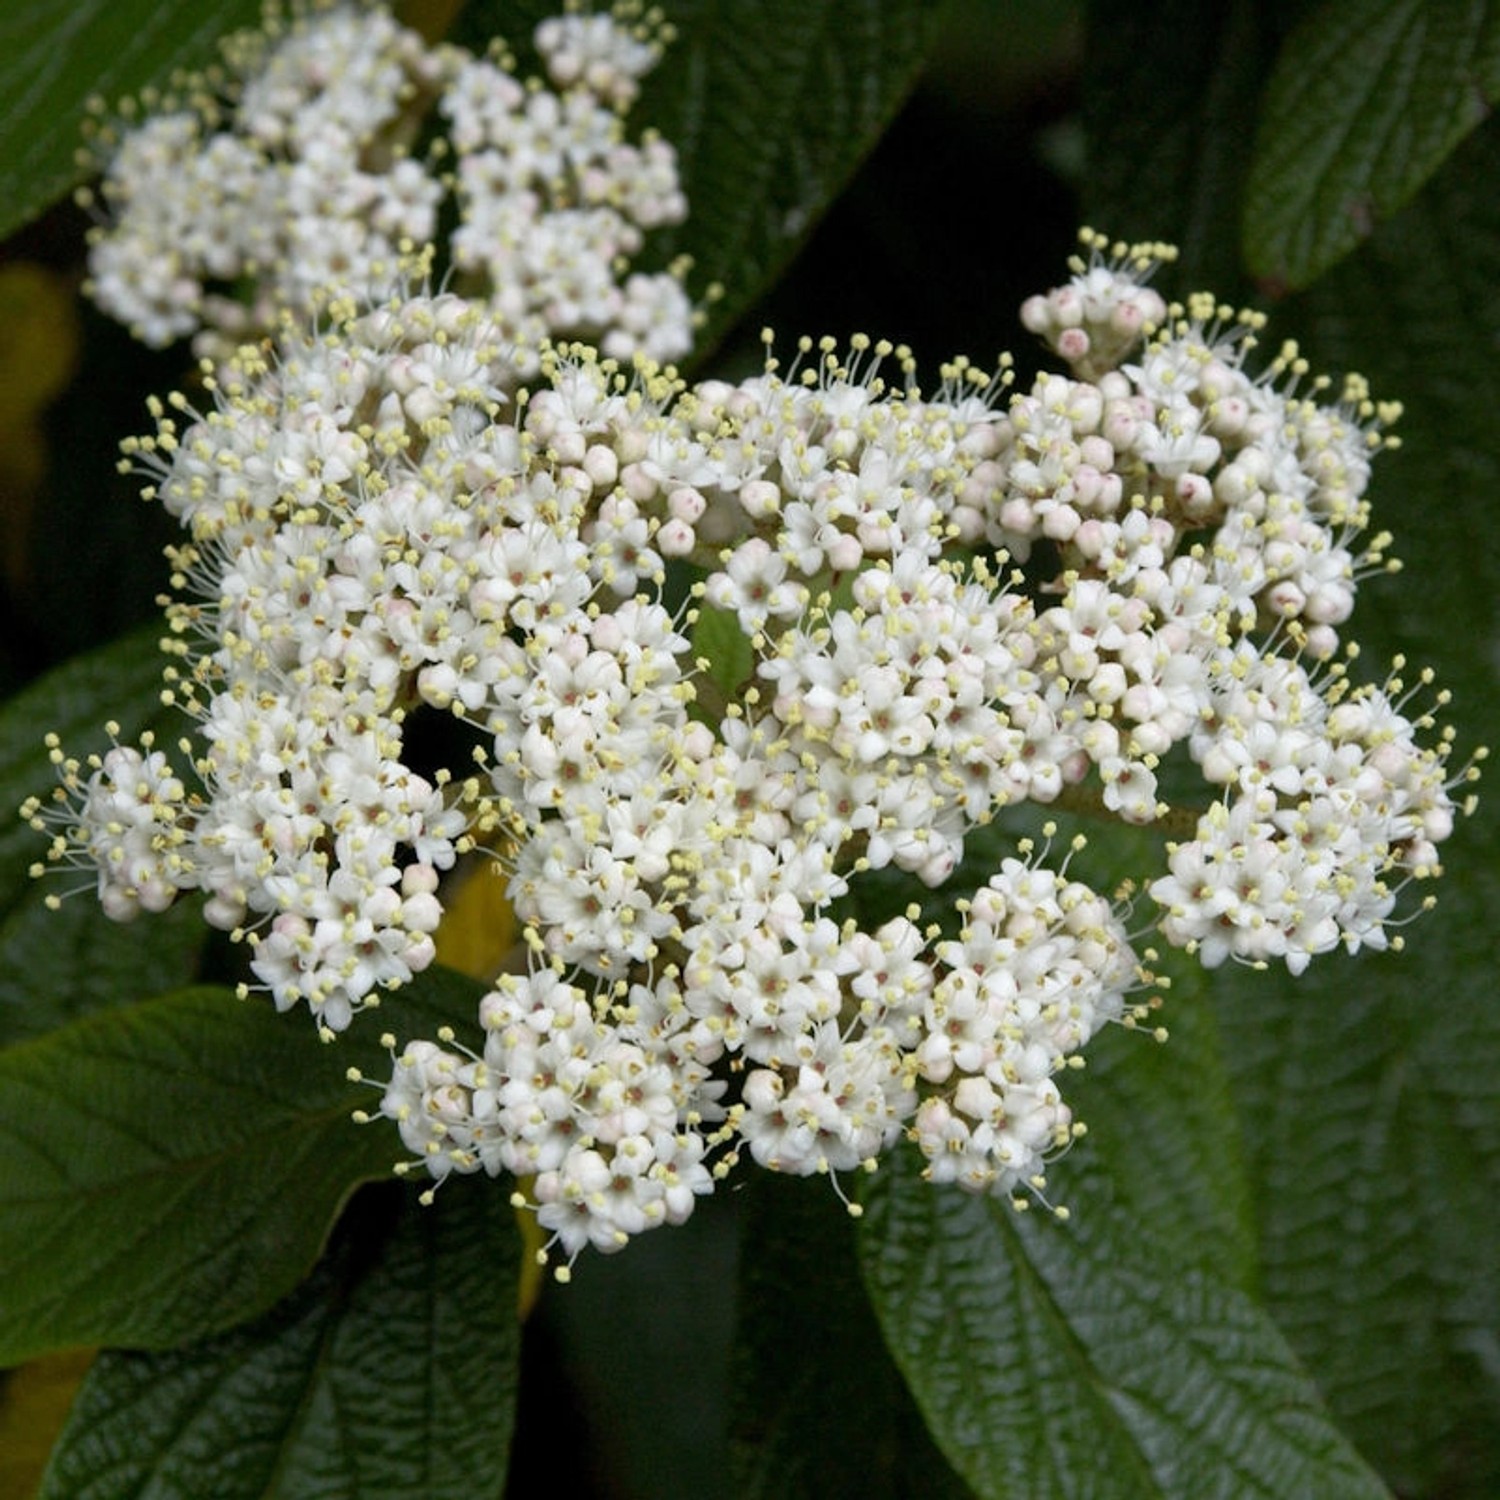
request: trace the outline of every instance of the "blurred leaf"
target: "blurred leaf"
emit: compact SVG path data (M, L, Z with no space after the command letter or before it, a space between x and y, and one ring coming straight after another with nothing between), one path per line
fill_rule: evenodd
M516 1392L519 1331L516 1316L517 1235L506 1194L487 1181L447 1184L431 1208L419 1208L412 1190L361 1195L336 1235L334 1245L303 1286L257 1322L203 1343L161 1353L105 1353L86 1380L40 1493L47 1500L123 1500L148 1494L212 1495L217 1500L309 1500L316 1496L421 1496L423 1500L497 1500L503 1495Z
M722 694L725 702L737 702L739 688L752 677L755 665L755 654L750 641L743 633L733 612L702 603L692 634L692 657L708 661L706 677Z
M33 881L26 870L45 853L46 839L28 827L15 811L28 795L46 795L57 782L43 738L51 730L59 734L66 752L78 754L108 747L103 725L112 718L120 724L120 739L131 740L148 727L162 732L179 720L159 704L162 658L157 646L161 626L151 626L60 667L0 708L0 1045L44 1033L88 1011L179 985L191 978L207 932L192 901L163 916L122 925L103 917L88 877L60 872ZM45 896L83 887L57 911L46 909Z
M91 1349L49 1355L0 1376L0 1494L20 1498L35 1495L52 1446L64 1424L76 1392L95 1356Z
M0 1265L0 1364L83 1343L160 1347L217 1331L262 1311L299 1281L315 1258L337 1210L357 1183L383 1175L405 1150L386 1121L357 1129L348 1118L355 1108L371 1108L375 1090L345 1079L351 1064L378 1078L390 1065L370 1018L335 1045L321 1046L306 1015L278 1016L263 1000L237 1001L230 992L195 988L89 1016L58 1031L0 1052ZM391 1006L402 1026L471 1025L479 985L441 970L407 987Z
M690 286L700 297L711 283L721 284L726 295L711 306L697 347L707 350L778 274L883 131L914 84L942 12L936 0L720 0L669 0L660 6L679 33L658 68L647 79L630 118L633 128L649 126L675 146L691 213L685 225L652 238L662 261L686 252L695 261ZM452 37L480 49L495 32L514 44L526 44L537 21L556 12L558 0L469 0Z
M583 1253L566 1285L549 1278L528 1332L537 1382L523 1388L522 1423L529 1398L539 1419L530 1432L518 1432L513 1497L585 1494L611 1500L695 1500L734 1495L726 1478L737 1250L736 1214L744 1195L721 1189L700 1202L685 1223L635 1237L620 1254ZM577 1441L561 1452L541 1413L567 1409Z
M15 591L24 586L37 509L36 499L48 467L48 445L41 419L43 412L68 383L75 366L79 342L79 323L72 284L62 273L26 260L0 266L0 529L0 566L6 586Z
M154 619L161 634L158 600L169 579L162 547L180 544L184 533L162 506L140 500L145 474L119 472L119 440L150 425L143 403L150 392L164 393L184 383L183 351L148 351L87 303L74 303L82 333L76 377L47 409L43 424L51 456L42 488L32 501L35 519L26 552L25 571L3 602L10 632L0 642L0 671L14 683L76 656L83 656ZM126 717L132 705L104 697L102 717Z
M261 0L226 0L209 7L192 0L8 0L0 15L0 238L28 220L69 189L82 175L76 162L86 102L97 95L110 104L151 84L165 84L174 70L212 62L218 37L257 18Z
M1266 71L1278 41L1274 26L1278 7L1259 0L1235 0L1207 7L1195 0L1168 0L1146 7L1133 0L1093 0L1089 7L1081 97L1087 138L1084 218L1109 236L1137 240L1170 239L1181 248L1180 277L1195 287L1211 285L1222 298L1238 299L1245 291L1238 250L1241 192L1249 161L1246 143L1254 130Z
M62 274L42 265L20 260L0 267L0 431L12 431L23 418L34 416L66 386L76 363L79 329L72 288Z
M519 939L514 912L506 896L507 883L498 864L482 853L466 861L442 886L443 917L435 935L437 962L476 979L488 981L501 972Z
M925 1184L908 1154L875 1177L859 1242L865 1278L890 1348L949 1463L987 1500L1087 1496L1094 1500L1247 1500L1251 1497L1378 1500L1387 1493L1336 1430L1271 1322L1253 1304L1136 1220L1092 1202L1066 1225L1016 1214L1007 1204Z
M1253 273L1280 286L1305 287L1411 198L1463 139L1488 116L1500 91L1500 12L1486 0L1434 5L1428 0L1324 0L1286 39L1270 81L1244 200L1243 228L1246 262Z
M393 7L400 22L419 32L429 43L445 38L465 0L397 0Z
M437 963L489 985L505 969L508 962L518 958L518 935L514 911L507 898L500 867L484 853L474 853L443 881L443 918L434 936ZM516 1209L515 1214L525 1253L521 1263L519 1301L523 1321L534 1305L544 1282L544 1262L537 1257L547 1238L530 1209Z
M747 1190L751 1205L745 1228L733 1386L735 1396L732 1494L745 1500L819 1500L828 1496L858 1495L865 1500L964 1500L972 1494L934 1447L885 1348L860 1281L853 1222L826 1182L785 1179L758 1170Z

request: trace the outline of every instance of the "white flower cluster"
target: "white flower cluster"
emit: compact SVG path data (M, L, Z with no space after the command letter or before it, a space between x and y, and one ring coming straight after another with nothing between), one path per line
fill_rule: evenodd
M1104 802L1133 822L1152 819L1159 758L1183 742L1202 780L1223 791L1188 841L1169 847L1169 872L1149 887L1163 911L1160 934L1214 966L1226 958L1283 961L1293 973L1330 948L1387 947L1389 919L1405 882L1437 873L1437 847L1454 825L1453 786L1476 771L1447 774L1451 729L1432 747L1418 743L1434 718L1410 705L1431 679L1354 687L1337 652L1361 575L1388 570L1385 533L1359 554L1352 550L1368 524L1370 465L1400 407L1374 403L1360 377L1347 377L1335 400L1290 343L1257 375L1246 367L1264 317L1198 296L1169 309L1143 281L1169 249L1113 246L1086 234L1091 254L1068 285L1024 305L1023 320L1073 366L1073 378L1043 376L1029 394L1013 400L983 534L1020 557L1045 540L1061 561L1062 607L1049 610L1059 669L1083 696L1074 708L1103 730L1103 746L1088 746L1105 784ZM1157 323L1161 326L1132 362L1126 338Z
M955 879L974 831L1026 803L1090 808L1135 822L1196 816L1192 800L1170 808L1158 785L1193 782L1207 811L1152 885L1160 935L1203 956L1302 964L1329 947L1381 946L1403 883L1431 875L1454 812L1447 731L1429 745L1398 684L1357 688L1320 631L1344 624L1360 565L1351 554L1379 415L1354 385L1331 407L1244 368L1249 332L1210 305L1168 310L1142 284L1153 255L1091 243L1075 284L1027 311L1079 357L1118 361L1092 378L1044 376L1023 394L959 361L931 398L912 389L905 352L857 338L848 354L806 340L792 369L689 388L647 361L628 369L580 348L554 351L512 406L513 356L491 309L452 296L406 295L286 343L275 362L243 349L201 415L179 398L132 454L190 536L177 552L169 695L197 718L193 792L153 743L60 767L55 803L27 807L57 862L93 868L106 909L124 918L192 889L249 945L255 981L284 1009L305 1002L328 1034L430 961L445 869L472 848L503 870L529 958L484 998L472 1047L446 1033L397 1054L379 1108L432 1177L480 1171L525 1179L540 1222L568 1255L683 1219L741 1155L793 1175L866 1169L905 1134L937 1180L1024 1201L1078 1130L1057 1081L1103 1024L1146 1017L1151 983L1118 907L1071 873L1082 839L1053 867L1051 833L978 876ZM952 921L921 926L919 910L867 921L869 873L886 867L950 892Z
M452 45L430 47L378 5L339 3L228 40L226 77L186 85L183 100L122 132L105 130L95 148L105 167L99 194L108 216L91 238L89 290L101 308L155 347L195 333L200 352L225 355L239 342L274 328L284 311L304 320L339 290L374 299L400 284L402 250L435 241L450 193L456 222L442 248L456 289L483 300L519 347L545 338L588 338L620 358L642 351L663 362L691 348L694 315L679 273L630 273L629 264L651 228L681 221L687 211L672 145L657 137L626 140L622 116L662 52L662 33L606 15L560 17L542 23L534 36L552 85L519 79L503 59L480 58Z

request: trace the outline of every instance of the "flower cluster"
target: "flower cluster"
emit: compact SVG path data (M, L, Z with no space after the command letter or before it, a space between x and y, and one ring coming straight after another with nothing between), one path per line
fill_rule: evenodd
M441 243L454 288L483 301L519 348L549 337L586 337L620 358L641 350L664 362L690 349L694 317L680 274L629 272L648 230L682 220L686 211L673 148L659 137L628 141L622 117L663 50L664 32L607 15L558 17L540 24L534 36L551 84L520 80L504 58L478 58L454 45L429 46L379 6L340 3L228 39L225 74L187 82L181 100L128 129L104 129L94 149L105 167L98 195L108 215L90 244L90 289L98 305L151 345L195 334L200 352L225 355L239 342L276 327L281 313L307 318L333 292L377 298L400 283L402 248ZM451 197L454 223L450 233L442 216Z
M1264 318L1199 295L1169 309L1143 282L1165 247L1113 247L1086 235L1092 254L1068 285L1027 303L1022 316L1071 365L1073 377L1045 376L1013 405L983 534L1021 557L1045 539L1060 558L1063 604L1047 611L1059 669L1081 694L1074 710L1105 730L1090 752L1105 784L1104 802L1133 822L1153 819L1158 759L1182 742L1204 782L1222 790L1188 841L1169 847L1169 872L1149 887L1163 911L1160 934L1213 966L1227 957L1282 961L1297 974L1317 952L1388 946L1388 920L1406 881L1431 875L1454 818L1453 781L1446 769L1452 730L1425 748L1419 741L1446 695L1413 712L1431 676L1404 687L1399 661L1384 684L1353 686L1339 646L1361 576L1389 569L1386 533L1354 551L1370 520L1366 492L1373 455L1396 440L1385 433L1400 407L1373 402L1362 378L1348 376L1334 400L1291 343L1256 374L1246 367ZM1162 325L1132 362L1122 341L1157 322Z
M1379 560L1351 550L1366 520L1365 481L1388 416L1353 381L1328 405L1289 350L1258 375L1245 364L1257 321L1201 299L1169 308L1146 284L1158 250L1089 240L1075 279L1024 314L1074 366L1023 391L960 360L923 396L904 352L860 338L846 351L804 340L790 369L690 387L646 359L626 366L578 346L552 350L513 402L517 355L491 306L424 292L338 309L327 329L232 359L202 413L179 397L130 453L189 536L176 551L168 694L197 720L189 773L150 743L60 765L55 801L28 807L56 862L94 868L102 901L120 918L201 890L208 918L248 943L255 985L334 1032L430 962L447 868L469 851L501 870L527 942L525 963L493 984L469 1043L447 1033L397 1048L379 1109L432 1178L479 1171L525 1180L539 1221L568 1256L683 1219L740 1157L801 1176L868 1169L903 1135L917 1144L932 1179L1027 1202L1078 1130L1058 1082L1101 1026L1149 1016L1154 981L1127 908L1073 873L1084 843L1003 835L1030 805L1196 829L1147 885L1159 937L1202 957L1302 965L1328 948L1385 945L1403 884L1430 876L1455 812L1449 742L1396 681L1357 687L1337 646L1360 573ZM878 909L882 869L947 897L948 920ZM964 859L1005 846L978 878Z

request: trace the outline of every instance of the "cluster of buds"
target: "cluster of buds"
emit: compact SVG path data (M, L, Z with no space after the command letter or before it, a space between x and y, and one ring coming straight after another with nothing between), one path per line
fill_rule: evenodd
M379 1109L433 1179L477 1171L526 1181L539 1221L568 1256L683 1219L740 1158L802 1176L869 1169L903 1136L917 1143L930 1177L1025 1204L1043 1194L1047 1164L1079 1131L1058 1082L1103 1025L1140 1023L1156 1003L1147 936L1219 961L1302 965L1326 949L1386 946L1404 886L1432 875L1456 810L1449 740L1396 679L1357 686L1341 639L1360 575L1382 561L1351 550L1366 520L1365 481L1391 415L1352 381L1329 403L1289 349L1258 375L1246 367L1258 320L1201 299L1170 308L1146 285L1158 251L1087 241L1073 281L1026 312L1074 367L1024 389L958 361L925 396L904 351L859 337L847 351L805 340L789 368L691 386L642 357L626 365L580 347L552 348L516 399L517 353L489 304L422 292L333 309L322 332L287 333L274 363L247 348L210 382L206 412L177 397L130 455L189 535L175 552L168 695L197 721L182 771L154 743L60 765L54 802L28 806L58 863L88 865L110 914L125 917L190 890L249 947L255 986L334 1033L429 962L449 866L468 853L495 866L525 935L523 959L481 1002L475 1035L396 1042ZM1093 890L1079 874L1084 841L1022 838L977 880L964 855L1040 808L1193 832L1135 881L1154 914ZM949 896L950 919L873 912L882 869Z
M628 140L623 118L668 36L661 24L604 15L555 17L539 25L534 38L549 79L521 80L506 56L478 58L456 45L430 46L377 5L339 3L227 39L224 69L188 80L142 122L100 127L91 152L103 170L101 185L84 196L106 212L91 241L89 290L100 307L151 346L193 335L199 353L224 358L238 343L275 329L285 313L307 321L331 294L377 299L401 284L403 251L437 243L452 288L482 302L518 347L534 347L543 338L587 338L618 358L641 352L666 362L691 348L694 312L682 284L683 265L653 275L629 270L650 229L682 221L686 212L674 150L657 136Z

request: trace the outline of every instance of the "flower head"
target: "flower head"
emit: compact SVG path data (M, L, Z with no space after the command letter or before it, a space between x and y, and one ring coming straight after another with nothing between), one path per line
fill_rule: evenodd
M1457 809L1448 735L1399 679L1356 687L1347 660L1328 660L1320 578L1353 595L1358 569L1326 568L1366 522L1361 463L1386 440L1355 384L1328 410L1243 367L1253 322L1196 298L1141 344L1118 309L1153 307L1124 256L1081 272L1087 317L1114 334L1022 393L958 363L929 397L889 345L804 343L791 369L691 387L642 356L628 366L578 346L517 353L490 303L410 291L228 361L205 412L176 399L129 454L188 533L176 551L169 693L197 722L180 771L149 743L60 766L56 804L27 810L52 835L52 863L93 865L110 915L126 918L194 889L249 948L253 981L283 1010L306 1005L330 1035L431 962L448 867L482 850L506 881L530 959L485 996L471 1045L446 1035L396 1048L380 1109L432 1177L481 1172L531 1179L538 1220L568 1257L683 1218L740 1157L799 1176L863 1170L909 1135L933 1179L1026 1202L1078 1132L1060 1080L1102 1026L1147 1018L1153 981L1130 908L1083 879L1086 841L1023 837L1027 803L1191 830L1146 885L1160 938L1202 957L1301 967L1326 949L1386 946L1405 885L1430 878ZM928 905L880 911L879 872L903 872ZM1008 538L1028 560L1017 567L989 545Z
M545 338L588 337L623 359L640 349L665 362L688 352L694 313L677 271L647 274L628 266L651 229L680 221L687 212L672 145L658 136L637 144L626 138L622 115L661 54L666 33L607 15L554 17L536 31L550 79L522 81L501 58L478 58L453 45L429 46L379 5L340 3L314 7L226 40L224 69L184 86L181 100L132 125L101 129L94 147L104 174L96 196L106 215L92 237L89 286L96 302L150 345L195 335L199 351L221 358L289 313L302 321L343 291L374 301L402 284L404 257L434 242L455 286L486 303L508 339L528 347ZM445 237L439 231L451 195L456 224Z

